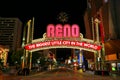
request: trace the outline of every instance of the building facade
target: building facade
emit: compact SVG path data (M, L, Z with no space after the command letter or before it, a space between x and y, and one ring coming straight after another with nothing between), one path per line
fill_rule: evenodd
M105 56L106 68L112 71L119 71L120 69L120 57L119 59L120 51L120 47L118 45L120 44L120 40L119 36L120 38L119 31L120 31L119 22L120 21L119 14L120 10L116 7L119 7L120 5L118 4L120 1L118 0L88 0L88 6L84 16L85 25L86 29L86 38L88 38L92 39L96 41L97 38L96 37L97 34L96 33L95 19L97 18L100 22L98 23L102 23L98 26L99 32L99 38L100 44L103 44ZM102 29L101 27L100 25L102 25ZM101 53L102 55L102 52Z
M21 47L21 43L22 29L22 22L17 18L8 18L0 17L0 45L7 46L9 46L9 49L12 50L16 50L20 48Z

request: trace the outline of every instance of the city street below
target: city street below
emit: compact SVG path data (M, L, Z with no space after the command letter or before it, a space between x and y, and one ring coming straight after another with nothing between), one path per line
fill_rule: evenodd
M64 68L58 68L60 69L55 69L47 71L40 72L32 73L26 76L22 76L18 75L20 76L17 75L3 74L0 75L0 80L119 80L120 78L120 76L115 75L105 76L99 75L95 75L93 71L88 71L82 72L84 71L80 70L75 71L70 69Z

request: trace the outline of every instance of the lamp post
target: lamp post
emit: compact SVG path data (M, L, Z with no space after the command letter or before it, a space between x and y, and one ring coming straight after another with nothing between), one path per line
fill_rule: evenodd
M99 32L99 24L100 22L98 18L95 18L95 23L96 35L96 42L99 46L100 45ZM101 51L100 50L96 52L98 53L96 55L98 64L96 65L98 65L97 68L97 69L101 70Z

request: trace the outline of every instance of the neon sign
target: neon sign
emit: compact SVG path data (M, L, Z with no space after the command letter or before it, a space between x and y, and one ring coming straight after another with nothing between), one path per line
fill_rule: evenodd
M84 39L82 34L80 33L80 29L78 25L77 24L73 24L71 27L69 24L62 25L62 24L53 25L55 24L49 24L47 27L47 33L45 33L43 34L43 38L39 38L39 39L32 40L32 43L30 44L26 44L24 47L25 49L33 52L34 51L38 50L42 50L52 48L72 48L81 49L94 52L98 50L101 50L102 46L101 48L101 45L96 44L93 40L88 39Z
M79 37L80 32L79 27L77 24L73 24L71 27L69 24L65 24L63 27L61 24L57 24L55 27L53 24L49 24L47 27L47 37L49 38L53 37L52 38L54 37L59 38L63 38L63 37L67 38L68 36L68 38L72 37L75 38Z
M100 50L101 48L101 46L93 44L92 44L85 42L74 41L62 40L54 40L54 41L40 42L32 44L26 45L25 48L27 50L32 50L38 48L48 47L53 46L73 46L76 47L74 46L78 47L82 47L91 49L96 50Z

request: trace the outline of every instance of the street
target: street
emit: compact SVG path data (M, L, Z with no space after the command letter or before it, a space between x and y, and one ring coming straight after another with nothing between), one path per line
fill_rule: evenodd
M120 76L103 76L95 75L91 72L87 71L88 72L75 71L64 68L62 69L55 69L50 71L42 72L31 74L28 76L21 76L7 75L0 76L0 80L119 80L120 78Z

